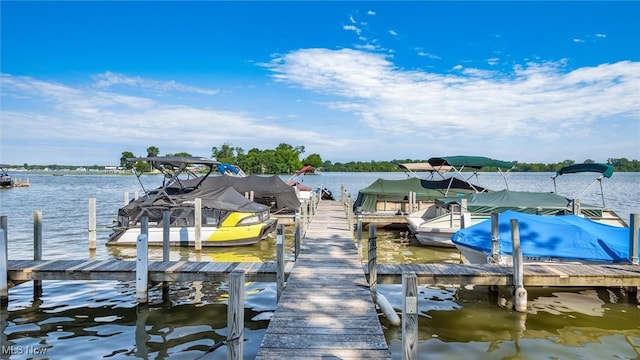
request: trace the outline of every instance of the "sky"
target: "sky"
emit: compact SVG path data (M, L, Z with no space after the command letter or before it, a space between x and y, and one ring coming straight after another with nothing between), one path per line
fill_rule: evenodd
M123 151L146 157L146 148L156 146L162 155L183 152L208 157L224 144L244 149L275 149L280 143L305 147L301 159L314 153L333 163L353 161L423 160L438 156L475 155L528 163L554 163L566 160L606 162L610 158L640 159L640 2L408 1L226 1L171 2L167 1L14 2L0 1L0 164L118 165Z

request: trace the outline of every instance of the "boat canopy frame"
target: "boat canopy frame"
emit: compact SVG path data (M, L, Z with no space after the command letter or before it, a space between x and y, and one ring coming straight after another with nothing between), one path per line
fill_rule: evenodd
M151 191L161 193L168 199L172 199L166 191L170 186L177 185L180 193L188 192L198 188L202 183L213 171L215 167L221 164L218 160L209 158L192 156L159 156L155 157L147 157L127 158L127 161L134 163L139 161L148 162L152 167L164 175L162 187ZM207 171L204 176L199 176L188 167L194 165L202 165L206 167ZM134 166L134 172L142 189L146 195L151 193L144 187L141 179L142 172L137 171ZM179 177L186 173L186 180L193 179L199 178L200 180L193 186L186 186L182 183L185 179Z
M468 180L474 177L478 180L478 173L480 169L491 167L495 167L498 171L503 179L507 190L509 189L507 178L508 174L515 166L515 162L505 161L490 158L482 156L468 156L460 155L456 156L434 157L428 159L428 163L436 169L440 169L447 167L475 188L476 186ZM469 177L465 177L461 172L466 168L472 169L472 173Z
M613 166L609 164L595 163L580 163L561 167L552 178L554 185L554 192L557 192L557 187L556 180L560 175L590 172L599 174L585 189L576 196L571 199L572 203L577 198L579 198L587 192L595 183L599 183L602 202L602 207L606 208L603 185L603 179L612 177L614 170Z

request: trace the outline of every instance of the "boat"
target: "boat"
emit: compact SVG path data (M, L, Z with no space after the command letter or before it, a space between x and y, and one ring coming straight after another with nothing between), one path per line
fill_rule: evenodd
M223 163L219 165L218 165L216 169L220 174L225 175L239 177L246 177L246 173L239 167L240 166Z
M431 246L454 247L450 237L462 227L467 227L482 221L490 219L492 213L499 213L509 210L532 214L545 215L564 215L572 213L571 200L557 194L549 192L529 192L508 190L504 190L472 194L460 197L453 197L437 199L435 205L441 211L442 215L427 219L417 216L407 216L408 225L410 230L421 244ZM598 206L583 204L582 206L586 213L597 214ZM461 220L466 216L465 221Z
M303 179L306 174L315 174L316 170L313 166L309 165L305 165L300 169L293 174L292 176L285 180L285 183L295 188L299 199L302 201L310 199L314 192L319 193L322 200L335 200L331 191L323 186L320 186L315 190L311 187L302 183Z
M422 206L417 210L405 215L409 230L421 244L428 246L449 247L455 247L450 239L452 234L459 229L464 213L471 211L459 203L455 204L447 199L458 200L469 196L492 193L491 189L478 185L478 173L481 169L494 168L505 178L507 173L514 167L514 163L481 156L449 156L445 157L431 157L422 168L440 174L444 179L442 196L433 200ZM484 214L477 215L471 214L466 217L466 226L486 219ZM452 171L452 176L446 178L442 175ZM464 170L471 170L471 175L463 173ZM469 181L473 177L477 178L475 182Z
M517 220L519 237L524 263L624 263L629 262L630 228L609 225L576 215L551 216L545 215L528 214L510 210L498 214L499 264L506 265L513 265L512 254L513 253L511 220ZM474 264L485 264L491 256L492 240L492 221L484 221L466 228L458 230L452 237L452 241L464 257L466 262Z
M203 246L229 246L254 244L262 240L275 230L277 222L271 218L268 205L260 204L247 198L231 186L222 186L214 187L208 186L207 180L214 178L233 178L226 176L210 176L219 162L213 159L198 157L166 157L130 158L130 162L144 161L163 174L163 181L160 187L147 191L143 185L144 195L131 201L118 211L118 220L108 241L107 245L135 245L141 230L141 222L144 217L148 218L148 241L150 245L163 245L163 212L169 211L170 245L194 245L196 236L196 214L201 211L200 238ZM196 199L200 199L201 209L195 209ZM204 175L199 175L204 167ZM201 170L196 173L195 169Z
M13 187L13 183L11 178L6 169L5 166L0 166L0 188L11 188Z

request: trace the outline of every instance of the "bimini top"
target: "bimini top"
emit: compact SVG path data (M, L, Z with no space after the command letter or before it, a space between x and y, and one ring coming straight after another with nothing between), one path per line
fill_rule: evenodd
M445 157L433 157L428 159L428 163L435 167L438 166L448 165L454 167L469 167L477 169L485 167L496 167L506 169L510 169L516 166L514 162L503 161L480 156L449 156Z
M582 163L563 167L555 173L559 175L570 173L590 172L594 172L601 173L604 177L609 178L613 175L614 170L613 166L608 164L592 163Z
M159 156L157 157L149 157L127 158L127 161L132 162L142 161L151 163L154 167L162 165L169 165L173 166L177 168L181 168L189 164L195 164L215 166L222 164L215 159L206 158L204 157L186 156L182 157L178 156Z
M508 210L498 215L498 221L500 248L500 253L512 255L512 244L510 219L516 219L518 223L520 244L524 257L553 258L574 261L611 262L627 262L629 255L629 240L630 232L629 228L618 227L600 223L575 215L567 215L555 216L526 214ZM456 232L452 238L453 244L466 246L488 254L491 252L492 225L490 219Z

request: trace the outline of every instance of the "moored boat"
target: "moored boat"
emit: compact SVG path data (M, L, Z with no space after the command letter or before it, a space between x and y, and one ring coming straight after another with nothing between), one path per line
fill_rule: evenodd
M542 262L553 263L571 262L578 263L624 263L629 261L630 231L628 227L611 226L576 215L553 216L530 214L508 210L499 214L497 227L498 233L499 264L511 265L513 250L511 220L517 220L520 245L525 263L538 263ZM482 264L487 263L492 254L492 221L484 221L456 232L451 240L469 263Z
M197 228L200 228L200 237L203 246L227 246L252 244L260 241L275 229L277 222L270 217L269 206L257 203L248 199L231 186L212 187L207 185L207 179L219 162L211 159L194 157L150 157L129 159L129 161L145 161L164 175L162 186L150 191L145 191L145 195L134 200L118 210L118 222L107 244L112 245L134 245L141 230L142 218L148 218L149 245L161 245L163 240L163 213L169 212L169 233L170 243L174 245L194 245ZM199 176L189 170L193 166L206 168L206 174ZM196 222L196 214L200 214L200 227ZM196 207L196 198L200 200L201 208Z
M6 169L4 166L0 166L0 188L9 188L13 187L13 183L11 178Z

